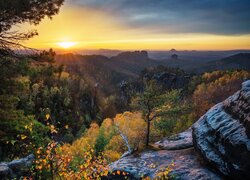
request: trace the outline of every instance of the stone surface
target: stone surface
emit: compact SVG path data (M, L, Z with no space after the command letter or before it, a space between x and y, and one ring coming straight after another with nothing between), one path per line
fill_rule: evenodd
M193 146L192 135L192 130L190 127L189 129L183 132L176 135L165 138L164 139L160 141L155 143L159 148L169 150L176 150L188 148Z
M130 173L129 179L139 179L143 176L148 176L153 179L160 170L167 167L173 160L175 164L171 173L177 179L222 179L222 175L224 179L250 179L250 95L250 80L242 83L242 89L227 99L223 102L216 105L212 108L193 125L191 129L171 137L155 143L159 147L165 150L153 151L145 151L141 153L125 157L109 165L112 172L120 171ZM113 176L111 174L108 179L121 179L121 177ZM200 154L202 158L197 155Z
M174 166L171 168L173 169L170 175L173 175L175 179L190 180L207 180L211 179L216 180L221 178L220 176L211 170L201 164L196 153L192 147L187 149L171 151L166 150L154 151L149 151L141 153L138 155L132 155L121 159L111 164L110 163L110 167L113 172L118 170L120 171L129 173L131 175L130 179L139 179L143 176L144 177L148 176L152 179L155 178L158 172L167 167L174 161ZM109 179L113 179L111 176Z
M242 89L227 99L223 102L216 105L212 108L196 122L193 126L193 137L194 145L197 151L201 154L203 158L222 173L234 179L250 179L250 110L250 80L242 83Z
M129 173L129 179L139 179L143 176L144 177L148 176L152 179L156 177L157 173L166 168L174 161L174 167L172 167L173 171L170 173L177 179L205 179L221 179L221 177L215 172L201 164L199 157L192 146L193 146L192 139L192 130L191 128L187 130L174 136L172 136L154 144L158 146L164 150L154 151L145 151L139 154L127 156L111 164L110 165L111 171L115 172L119 170L120 171ZM122 177L119 177L110 175L108 179L122 179Z
M29 173L29 171L35 158L33 154L30 155L24 158L18 160L14 160L10 162L4 162L0 163L0 179L12 179L17 178L21 176L27 174L25 173Z

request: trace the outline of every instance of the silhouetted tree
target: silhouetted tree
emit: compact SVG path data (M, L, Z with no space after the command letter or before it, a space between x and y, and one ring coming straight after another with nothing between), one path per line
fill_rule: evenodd
M24 23L28 23L36 25L44 18L47 17L52 18L52 16L58 13L61 5L63 4L64 0L44 0L40 1L36 0L0 0L0 55L2 56L12 54L12 49L15 49L25 47L21 43L21 41L30 39L32 37L39 34L34 30L27 32L10 31L13 26L19 24Z

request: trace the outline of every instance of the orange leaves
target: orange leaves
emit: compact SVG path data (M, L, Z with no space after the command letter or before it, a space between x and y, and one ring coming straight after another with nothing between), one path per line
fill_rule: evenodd
M49 171L51 167L51 163L52 165L56 154L55 153L55 149L57 145L57 143L53 141L52 142L48 144L46 148L41 147L37 149L36 153L37 157L35 162L36 164L36 169L41 170Z
M72 179L76 180L87 179L99 179L103 176L108 174L107 161L101 156L97 156L99 157L94 156L94 149L88 146L86 150L82 150L85 148L82 146L78 146L78 144L58 146L56 142L52 142L45 148L39 148L37 151L37 157L36 164L36 169L41 173L44 171L51 172L51 170L56 178L61 179ZM87 145L86 141L85 143L86 147ZM76 145L78 147L73 147Z
M167 165L169 166L164 169L161 169L157 174L155 179L165 179L163 180L168 179L173 179L173 178L170 174L173 169L174 165L174 162L173 162L169 165Z
M36 153L39 154L41 153L41 150L39 148Z
M118 169L117 174L118 175L122 174L121 173Z
M194 103L197 107L195 111L196 116L199 117L202 115L214 105L222 101L235 92L241 87L241 83L247 78L250 78L250 73L242 70L243 71L215 71L211 73L205 73L202 77L202 83L197 86L193 94L193 99Z

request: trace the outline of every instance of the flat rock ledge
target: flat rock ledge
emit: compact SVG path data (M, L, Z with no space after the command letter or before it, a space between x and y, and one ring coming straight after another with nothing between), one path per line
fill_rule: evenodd
M221 176L211 169L202 164L201 160L196 152L193 147L192 136L192 129L190 128L183 132L173 136L166 138L154 144L162 150L154 151L145 151L139 154L132 155L122 158L115 162L110 164L109 166L112 172L116 172L119 171L129 173L128 179L140 179L143 177L150 177L150 179L156 178L158 173L168 167L173 161L175 166L171 167L172 171L169 175L175 179L190 180L198 180L196 179L207 180L213 179L217 180L222 179ZM105 179L125 179L124 177L110 174L108 178L102 178Z
M189 129L183 132L176 135L171 136L163 139L163 140L157 142L154 144L160 148L160 149L171 150L177 150L184 149L188 148L193 147L192 130L190 127Z
M189 180L209 180L213 179L214 180L218 180L222 179L217 173L206 167L201 164L196 152L195 152L194 148L185 149L172 151L167 150L153 151L144 152L138 155L132 155L121 159L113 163L108 167L114 172L119 170L120 171L129 173L129 179L140 179L143 177L150 177L150 179L156 178L157 173L169 166L174 161L174 165L170 174L174 179ZM123 179L120 177L111 176L106 179Z

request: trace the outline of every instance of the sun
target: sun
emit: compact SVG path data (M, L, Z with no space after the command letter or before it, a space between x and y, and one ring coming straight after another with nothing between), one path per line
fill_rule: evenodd
M66 42L58 42L57 44L61 47L65 49L67 49L72 47L76 45L78 43L74 42L64 41Z

